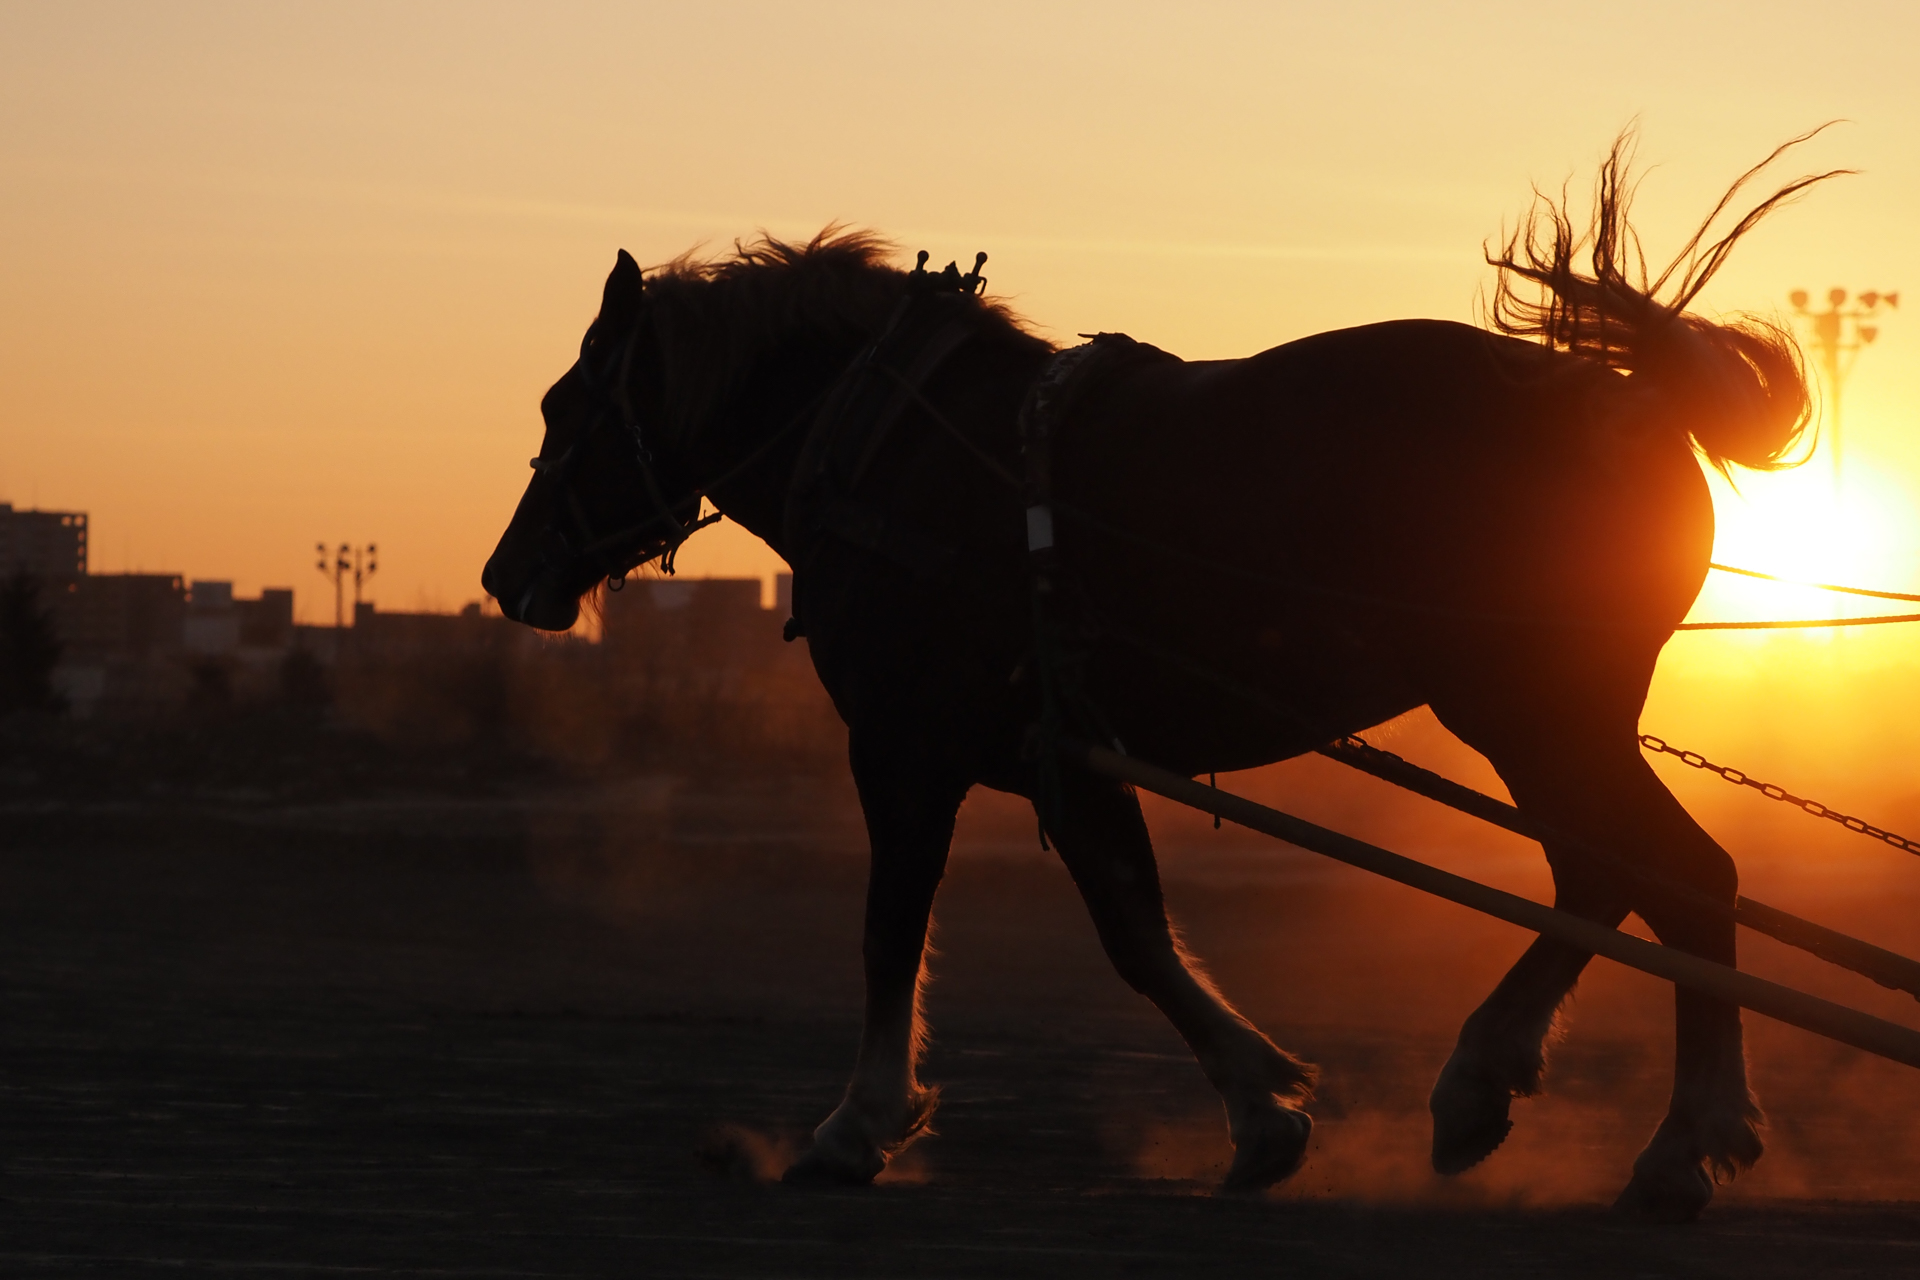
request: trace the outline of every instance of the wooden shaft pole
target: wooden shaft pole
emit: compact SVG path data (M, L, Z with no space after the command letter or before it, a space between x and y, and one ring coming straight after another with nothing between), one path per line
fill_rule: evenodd
M1399 882L1670 981L1905 1065L1920 1069L1920 1032L1675 949L1650 942L1446 871L1188 779L1102 747L1063 743L1061 750L1090 769L1221 818Z
M1910 958L1786 912L1743 895L1737 898L1736 920L1740 924L1841 967L1852 970L1886 988L1902 991L1920 1000L1920 964Z
M1900 990L1920 999L1920 962L1741 895L1735 900L1734 915L1737 923L1867 977L1886 988ZM1513 806L1376 749L1362 750L1341 741L1318 749L1319 754L1533 840L1544 841L1546 835ZM1725 912L1725 906L1708 902L1702 905Z

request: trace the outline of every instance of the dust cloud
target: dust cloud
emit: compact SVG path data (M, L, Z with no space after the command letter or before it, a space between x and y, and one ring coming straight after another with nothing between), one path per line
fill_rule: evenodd
M1525 946L1529 936L1498 922L1147 797L1171 912L1227 995L1276 1040L1324 1069L1309 1160L1276 1198L1440 1207L1538 1208L1609 1203L1664 1110L1671 1062L1671 988L1644 975L1597 960L1569 1005L1541 1096L1517 1101L1509 1141L1477 1170L1446 1180L1429 1170L1426 1095L1463 1020ZM1216 1185L1231 1157L1222 1112L1191 1059L1157 1014L1113 977L1062 867L1038 846L1031 808L1015 798L977 790L964 808L937 913L941 937L928 1008L936 1032L927 1078L961 1073L935 1137L915 1146L889 1176L915 1182L990 1170L990 1159L948 1159L969 1121L969 1097L1033 1109L1036 1145L1082 1141L1049 1115L1048 1087L1027 1078L1022 1062L1053 1036L1096 1041L1072 1100L1101 1114L1092 1139L1110 1175L1196 1195ZM544 891L628 929L691 938L735 976L689 962L679 980L689 999L721 982L768 1008L856 1011L864 839L851 789L839 778L800 783L634 784L545 828L535 863ZM1770 1117L1768 1156L1721 1198L1911 1199L1920 1194L1920 1075L1749 1014L1749 1056L1755 1089ZM1707 816L1737 853L1758 848L1749 891L1822 922L1910 952L1920 905L1920 869L1910 858L1754 796L1761 813L1737 822L1718 809ZM1536 847L1324 760L1310 757L1220 783L1315 820L1537 899L1552 885ZM1742 935L1743 964L1767 976L1913 1025L1912 1001L1753 934ZM1370 736L1402 754L1499 794L1489 770L1423 714ZM766 1178L789 1147L737 1136L742 1161ZM1899 808L1896 790L1862 797L1862 809ZM1136 1083L1144 1060L1156 1088Z

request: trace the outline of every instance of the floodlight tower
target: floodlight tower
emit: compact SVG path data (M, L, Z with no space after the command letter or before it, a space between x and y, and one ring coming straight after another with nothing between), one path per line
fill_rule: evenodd
M328 546L324 543L316 543L317 570L333 584L335 599L335 628L337 633L344 625L344 613L342 585L344 577L351 568L351 562L348 557L351 548L346 544L341 544L336 558L330 563Z
M1833 481L1837 495L1842 474L1842 389L1861 351L1878 337L1878 308L1898 309L1899 292L1866 291L1856 296L1850 306L1846 289L1836 287L1827 292L1828 309L1816 313L1808 309L1809 295L1806 290L1795 290L1788 296L1791 305L1810 330L1815 354L1828 388L1832 444Z
M377 545L370 543L359 548L343 542L331 553L326 543L316 543L317 570L333 584L335 597L335 631L344 628L344 584L349 576L352 580L356 613L362 598L363 583L377 572Z
M363 581L372 577L377 571L377 546L369 542L363 547L352 548L353 565L354 601L357 619L359 607L362 601L362 591Z

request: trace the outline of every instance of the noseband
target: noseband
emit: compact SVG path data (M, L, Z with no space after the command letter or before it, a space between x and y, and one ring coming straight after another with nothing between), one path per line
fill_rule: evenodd
M595 401L593 416L585 428L557 459L531 458L531 468L558 488L564 522L558 514L547 528L564 549L568 560L606 578L610 590L619 590L631 570L659 558L665 572L671 576L677 551L696 531L721 519L719 513L684 521L677 512L691 501L698 516L698 491L677 503L666 500L629 393L629 375L642 328L637 316L628 330L611 382L593 367L590 332L584 340L574 370ZM630 456L642 478L652 511L641 522L612 531L598 529L578 494L575 472L591 441L606 430L616 431L631 450Z

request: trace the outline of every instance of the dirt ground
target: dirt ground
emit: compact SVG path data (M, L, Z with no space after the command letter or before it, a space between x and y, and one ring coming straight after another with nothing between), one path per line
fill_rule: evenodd
M1313 1152L1300 1176L1264 1200L1210 1197L1230 1154L1217 1105L1177 1038L1109 972L1065 875L1034 842L1030 816L997 796L971 801L941 904L929 1078L945 1086L938 1130L866 1191L792 1190L768 1181L836 1100L856 1042L863 839L844 781L652 779L513 797L268 803L247 795L96 802L12 800L0 816L0 1274L308 1274L762 1276L1351 1275L1920 1276L1920 1076L1756 1018L1749 1020L1755 1083L1772 1116L1769 1158L1687 1229L1618 1222L1604 1208L1663 1108L1670 993L1641 975L1598 965L1584 985L1545 1097L1520 1105L1509 1146L1468 1176L1445 1182L1426 1170L1425 1094L1461 1020L1526 942L1515 930L1249 836L1155 808L1170 897L1192 945L1250 1017L1325 1071ZM1459 824L1419 825L1314 763L1254 784L1254 791L1512 888L1545 893L1537 854ZM1911 946L1920 876L1863 860L1811 879L1761 859L1748 879L1783 904L1890 944ZM1755 941L1746 964L1913 1023L1914 1004Z

